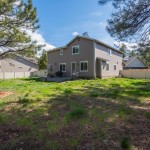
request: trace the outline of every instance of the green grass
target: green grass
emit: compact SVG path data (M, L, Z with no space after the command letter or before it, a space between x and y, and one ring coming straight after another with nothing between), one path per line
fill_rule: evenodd
M0 129L2 129L0 132L2 139L1 149L20 149L20 142L24 142L23 149L50 149L55 150L60 149L81 149L85 146L85 149L111 149L128 149L131 141L127 138L129 134L132 138L132 145L136 147L137 149L143 147L148 149L148 144L144 140L149 138L148 129L150 114L148 111L150 102L150 84L146 84L149 80L116 78L108 79L82 80L70 81L61 83L47 82L39 82L37 78L32 79L22 79L0 80L0 91L10 91L15 93L13 95L0 99ZM122 139L119 138L124 135ZM139 140L136 140L138 136Z

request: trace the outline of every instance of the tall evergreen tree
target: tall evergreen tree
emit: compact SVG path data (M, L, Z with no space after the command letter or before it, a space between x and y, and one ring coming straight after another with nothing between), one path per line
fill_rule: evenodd
M38 61L38 65L40 70L47 69L47 53L44 49L42 53L42 54Z
M125 40L130 41L134 39L134 40L139 41L144 41L145 44L149 44L150 45L150 4L150 0L99 0L99 4L102 5L106 4L106 3L111 1L116 11L113 13L112 14L111 19L108 20L108 24L107 29L111 36L112 36L120 40Z
M36 41L32 41L30 36L28 35L27 31L29 30L33 32L35 32L35 30L39 28L37 16L36 12L36 8L34 8L32 4L32 0L28 0L26 4L23 0L0 0L0 52L1 50L0 56L4 55L7 53L17 52L22 53L26 51L27 52L36 52L40 47L41 49L41 45L37 45Z

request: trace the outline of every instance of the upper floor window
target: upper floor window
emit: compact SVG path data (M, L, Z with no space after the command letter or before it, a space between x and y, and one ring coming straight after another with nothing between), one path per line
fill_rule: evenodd
M75 46L73 46L72 49L72 54L75 55L75 54L79 54L79 45Z
M107 50L109 55L112 55L112 50L108 48L108 50Z
M60 55L63 55L63 50L60 50Z

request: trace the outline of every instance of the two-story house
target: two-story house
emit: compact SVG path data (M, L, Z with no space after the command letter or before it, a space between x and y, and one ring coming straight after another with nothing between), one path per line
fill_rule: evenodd
M76 76L88 78L98 78L115 77L119 75L119 70L122 70L123 53L116 49L102 42L95 39L90 38L81 36L77 36L72 40L65 46L61 47L48 51L48 74L53 74L58 71L59 71L63 72L63 76Z

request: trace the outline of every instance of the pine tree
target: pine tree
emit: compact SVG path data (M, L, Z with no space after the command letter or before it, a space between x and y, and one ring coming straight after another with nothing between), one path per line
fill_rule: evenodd
M47 53L44 49L42 53L42 54L38 61L38 65L40 70L47 69Z
M111 36L123 41L124 40L128 41L132 41L134 40L139 42L144 41L145 44L149 44L150 46L150 36L149 38L150 32L150 0L99 0L99 4L102 5L103 5L111 1L113 5L115 10L114 13L112 13L111 19L108 20L108 24L107 29Z
M36 8L33 7L32 2L31 0L27 0L29 1L26 3L22 0L0 0L0 52L1 50L0 56L4 55L8 53L17 52L21 53L22 52L32 52L34 53L41 48L41 45L37 45L36 41L32 41L30 36L28 35L27 31L29 30L33 32L34 32L39 28L37 16L36 12Z

